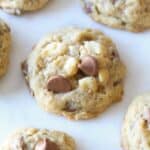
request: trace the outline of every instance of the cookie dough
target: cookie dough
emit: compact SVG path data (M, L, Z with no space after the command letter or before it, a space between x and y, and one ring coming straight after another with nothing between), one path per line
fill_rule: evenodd
M0 0L0 7L6 11L6 12L18 15L22 14L24 12L30 11L34 11L40 9L46 5L46 3L50 0Z
M97 30L88 29L84 29L72 27L73 28L67 28L54 33L50 34L43 39L34 47L32 52L22 65L22 69L26 80L31 91L38 103L45 111L52 112L62 115L70 119L78 120L81 119L87 119L95 117L100 113L104 111L107 107L113 103L121 100L123 93L123 82L125 75L125 67L121 61L118 54L116 47L111 40L102 33Z
M117 28L129 30L129 31L138 32L142 31L146 29L150 29L150 0L81 0L83 7L87 14L88 14L96 21L107 25L112 27Z
M122 130L122 145L124 150L150 150L150 112L150 94L144 94L146 95L139 96L136 98L135 99L129 107L127 114L126 114Z
M71 137L65 133L57 131L51 131L44 129L26 128L27 129L22 129L18 130L11 135L10 136L0 148L0 150L75 150L75 143L72 137Z
M11 41L10 38L10 29L0 18L0 77L2 77L6 72L8 67L9 57L10 41Z

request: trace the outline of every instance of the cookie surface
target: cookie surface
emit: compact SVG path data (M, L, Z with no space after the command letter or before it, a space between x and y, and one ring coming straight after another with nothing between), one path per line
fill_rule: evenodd
M149 146L150 140L150 94L146 94L135 98L135 99L129 107L127 114L126 114L122 130L122 145L124 150L149 150L150 148L150 144Z
M57 131L51 131L44 129L26 128L24 129L22 129L18 130L11 135L10 136L0 148L0 150L75 150L75 143L72 137L71 137L65 133Z
M39 9L45 6L46 4L49 0L0 0L0 7L6 11L6 12L19 15L23 12L32 11L38 10Z
M8 26L1 20L0 21L0 77L4 75L6 73L8 65L9 60L9 56L10 42L11 41L10 38L10 30Z
M26 80L32 93L35 97L38 103L45 111L52 112L62 115L68 118L77 120L82 119L87 119L95 117L101 112L114 102L120 101L122 97L123 93L123 81L125 74L125 68L120 59L115 46L111 40L100 32L96 30L75 28L67 28L54 33L50 34L43 39L34 47L32 52L22 65L22 69Z
M86 12L88 14L96 21L107 25L116 28L125 29L130 31L137 32L143 31L145 29L149 29L150 27L150 1L148 0L81 0L81 1Z

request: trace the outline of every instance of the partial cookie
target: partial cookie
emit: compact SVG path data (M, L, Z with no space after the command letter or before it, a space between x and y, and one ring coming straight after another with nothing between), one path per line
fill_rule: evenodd
M8 65L9 60L9 56L10 42L11 41L10 34L10 29L1 19L0 21L0 77L4 75L6 73Z
M113 103L121 100L123 93L123 82L125 75L125 68L119 57L116 47L111 40L102 33L96 30L88 29L72 28L68 28L54 33L49 34L34 47L32 52L22 65L22 69L26 80L32 93L35 97L38 103L45 111L52 112L62 115L68 118L77 120L82 119L87 119L95 117Z
M141 96L140 96L136 98L135 99L130 106L126 115L125 118L122 130L122 145L124 150L150 150L150 94L145 95Z
M24 12L30 11L34 11L40 9L46 5L46 3L50 0L0 0L0 7L6 11L6 12L18 15L22 14Z
M25 128L27 129L22 129L17 131L10 136L0 148L0 150L75 150L76 148L75 144L74 139L65 133L57 131L51 131L44 129L39 130L41 129L29 128Z
M130 31L137 32L142 31L146 29L150 29L150 0L81 0L81 1L86 12L88 14L96 21L107 25L116 28L125 29Z

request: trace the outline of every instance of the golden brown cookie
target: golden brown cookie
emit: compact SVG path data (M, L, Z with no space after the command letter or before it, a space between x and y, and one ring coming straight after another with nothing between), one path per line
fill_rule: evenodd
M95 117L103 111L110 105L115 102L122 100L123 90L123 82L125 75L125 68L119 57L116 47L110 39L100 32L96 30L91 29L69 28L54 33L50 34L43 39L35 46L33 50L29 56L24 62L22 66L23 73L31 91L38 103L45 111L52 112L62 115L68 118L77 120L82 119L87 119Z
M4 75L6 72L8 67L9 57L9 52L11 39L10 34L10 29L1 19L0 22L0 77Z
M12 134L10 136L4 143L0 148L0 150L75 150L76 148L74 139L65 133L58 131L50 131L46 129L27 128L23 129L21 129L16 131Z
M7 12L10 13L18 15L22 14L23 12L34 11L40 9L46 5L49 0L0 0L0 7Z
M150 150L150 112L150 94L144 94L146 95L139 96L133 100L133 101L129 107L129 108L125 117L125 118L122 130L122 145L124 150Z
M92 17L95 21L105 24L111 27L129 30L130 31L137 32L142 31L146 29L150 29L150 0L81 0L83 7L86 13Z

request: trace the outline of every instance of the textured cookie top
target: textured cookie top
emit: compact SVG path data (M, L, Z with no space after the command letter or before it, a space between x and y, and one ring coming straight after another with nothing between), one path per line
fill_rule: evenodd
M150 110L150 95L148 94L146 95L145 93L145 95L137 97L132 103L129 108L127 114L126 113L124 124L122 130L122 144L124 149L127 150L149 150L150 148Z
M85 10L91 17L95 19L95 20L113 27L120 28L126 28L127 30L136 31L140 31L147 28L150 28L150 1L148 0L81 0L83 4L83 6Z
M0 148L0 150L75 150L75 143L73 139L68 135L62 132L56 131L49 131L45 129L41 129L41 130L33 128L25 128L27 129L23 129L19 130L12 134Z
M26 61L23 66L23 70L27 81L31 90L36 98L38 102L45 110L50 111L64 115L70 118L90 118L91 116L96 114L101 110L99 105L103 99L107 99L105 103L110 103L115 100L121 99L119 91L123 90L122 89L122 82L124 78L125 72L125 68L120 60L115 46L109 38L105 36L100 32L96 30L88 29L68 28L49 35L39 42L34 48L32 52ZM116 91L117 87L119 97L116 97Z
M8 59L10 44L10 30L8 26L1 20L0 21L0 77L6 72L8 64Z
M6 11L10 13L16 14L19 15L23 12L28 11L33 11L41 8L49 1L47 0L0 0L0 7L2 8Z

